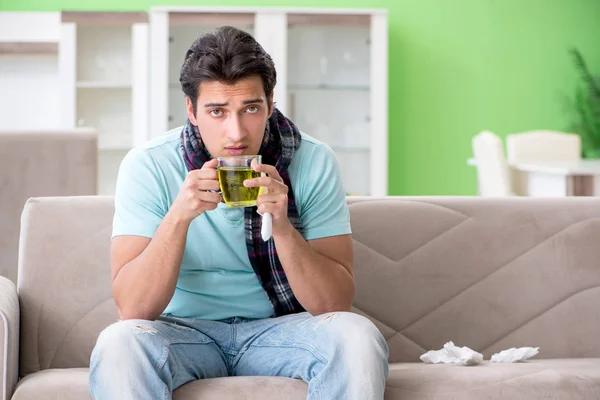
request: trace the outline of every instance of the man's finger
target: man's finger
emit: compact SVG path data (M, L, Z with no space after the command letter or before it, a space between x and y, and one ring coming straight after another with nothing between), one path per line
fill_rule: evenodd
M205 168L203 165L202 169L199 169L193 170L188 173L192 178L202 180L217 180L217 169Z
M272 203L283 202L287 199L287 195L283 193L278 193L280 194L267 194L259 196L257 201L257 205L259 205L265 203ZM284 203L287 205L287 202Z
M220 203L222 198L219 194L206 191L201 191L198 196L199 196L200 200L210 203L216 203L214 204Z
M280 193L282 192L287 193L288 189L286 185L281 182L277 181L270 177L260 177L256 178L248 179L243 182L245 187L265 187L269 189L269 192L273 192Z
M201 169L209 168L212 169L216 169L218 164L218 162L217 158L214 158L204 163Z
M274 166L266 164L256 164L253 169L257 172L265 173L270 177L277 181L282 182L283 182L283 180Z
M197 190L206 191L212 190L213 191L218 191L220 190L220 186L218 181L216 180L201 179L197 180L194 186Z

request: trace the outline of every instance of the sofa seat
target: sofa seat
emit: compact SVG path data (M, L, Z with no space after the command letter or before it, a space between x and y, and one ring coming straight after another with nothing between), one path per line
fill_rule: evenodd
M499 364L487 362L476 366L436 365L429 365L422 363L391 363L385 399L391 400L513 400L552 399L585 400L600 399L600 358L580 359L562 359L530 360L526 362L509 364Z
M585 359L569 359L537 360L512 364L494 364L487 362L481 365L468 367L449 365L429 365L421 363L391 363L385 400L503 400L557 399L582 400L600 399L600 358ZM175 391L173 400L218 400L225 399L268 400L273 399L306 400L306 385L300 380L274 377L228 377L191 382ZM48 400L91 400L88 390L88 368L83 368L44 370L27 376L18 385L12 400L32 400L42 398Z
M173 400L221 400L225 399L256 400L306 400L306 384L302 381L293 379L277 377L228 377L195 381L182 386L174 392ZM28 375L18 383L12 400L91 400L88 384L89 368L71 368L69 369L47 369Z

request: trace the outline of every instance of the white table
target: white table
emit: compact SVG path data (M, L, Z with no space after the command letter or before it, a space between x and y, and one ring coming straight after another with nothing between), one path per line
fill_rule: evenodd
M518 195L547 197L564 196L600 196L600 160L592 159L585 159L572 163L508 163L513 171L512 178L514 180L513 189ZM475 160L471 158L467 161L469 166L476 166Z

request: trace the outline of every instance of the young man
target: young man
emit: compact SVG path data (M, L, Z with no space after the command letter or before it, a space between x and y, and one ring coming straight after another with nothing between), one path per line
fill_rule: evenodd
M308 381L308 399L382 399L387 375L387 344L377 328L367 319L349 312L354 293L353 254L349 216L335 156L329 147L303 133L274 107L273 94L277 74L271 58L249 34L226 26L196 40L186 54L179 81L186 96L187 125L128 153L120 168L116 192L111 261L112 289L121 320L102 331L91 358L90 390L95 400L170 399L172 391L191 380L227 376L284 376ZM261 154L264 162L254 168L264 176L244 181L247 187L265 187L269 190L258 198L258 207L228 208L222 203L217 178L217 156ZM272 238L265 242L260 237L260 215L266 212L272 213Z

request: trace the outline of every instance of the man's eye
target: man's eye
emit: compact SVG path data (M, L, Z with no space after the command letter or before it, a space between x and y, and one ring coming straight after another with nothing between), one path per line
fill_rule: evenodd
M223 111L219 109L214 109L209 111L209 114L214 117L219 117L223 115Z
M251 106L247 108L247 111L250 113L257 113L259 111L259 107L257 106Z

